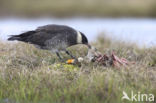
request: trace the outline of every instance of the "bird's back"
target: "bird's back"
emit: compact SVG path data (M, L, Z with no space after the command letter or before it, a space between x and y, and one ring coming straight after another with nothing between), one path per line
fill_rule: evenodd
M59 25L53 24L52 25L48 25L42 26L37 28L36 31L47 31L52 32L65 31L69 30L69 31L73 30L74 32L74 29L68 26L63 25Z

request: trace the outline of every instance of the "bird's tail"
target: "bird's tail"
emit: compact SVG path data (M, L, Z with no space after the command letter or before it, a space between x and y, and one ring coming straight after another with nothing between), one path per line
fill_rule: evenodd
M9 35L11 36L7 39L10 41L18 40L19 41L25 41L25 39L28 39L26 38L34 33L36 32L34 31L29 31L24 33L23 33L19 35Z
M22 38L18 37L18 35L10 35L11 36L7 39L10 41L19 40Z

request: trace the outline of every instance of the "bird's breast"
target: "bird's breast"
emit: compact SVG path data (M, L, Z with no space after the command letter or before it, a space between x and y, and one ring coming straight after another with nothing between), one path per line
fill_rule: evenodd
M59 40L55 39L55 41L53 38L52 40L48 40L45 44L46 44L46 48L50 50L64 50L69 46L67 41L65 40Z

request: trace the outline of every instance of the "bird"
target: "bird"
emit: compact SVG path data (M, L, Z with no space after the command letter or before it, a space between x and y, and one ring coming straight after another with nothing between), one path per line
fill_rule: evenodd
M60 60L64 59L60 56L60 52L63 51L70 56L70 57L75 58L67 49L68 47L79 44L83 44L87 46L89 48L91 48L91 46L88 42L88 40L86 36L81 32L73 28L66 25L48 24L50 25L41 26L35 29L36 30L27 31L18 35L10 35L10 38L9 36L8 41L13 41L15 40L27 43L32 44L36 47L40 49L48 50L52 52L52 53L56 53L56 54Z

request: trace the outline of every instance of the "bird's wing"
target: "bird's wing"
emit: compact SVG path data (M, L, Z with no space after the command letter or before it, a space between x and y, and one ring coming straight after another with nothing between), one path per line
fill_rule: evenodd
M27 37L26 42L27 42L38 45L43 46L45 46L45 42L50 39L56 36L57 34L56 33L50 34L52 33L42 32L36 32L36 33L32 35Z

